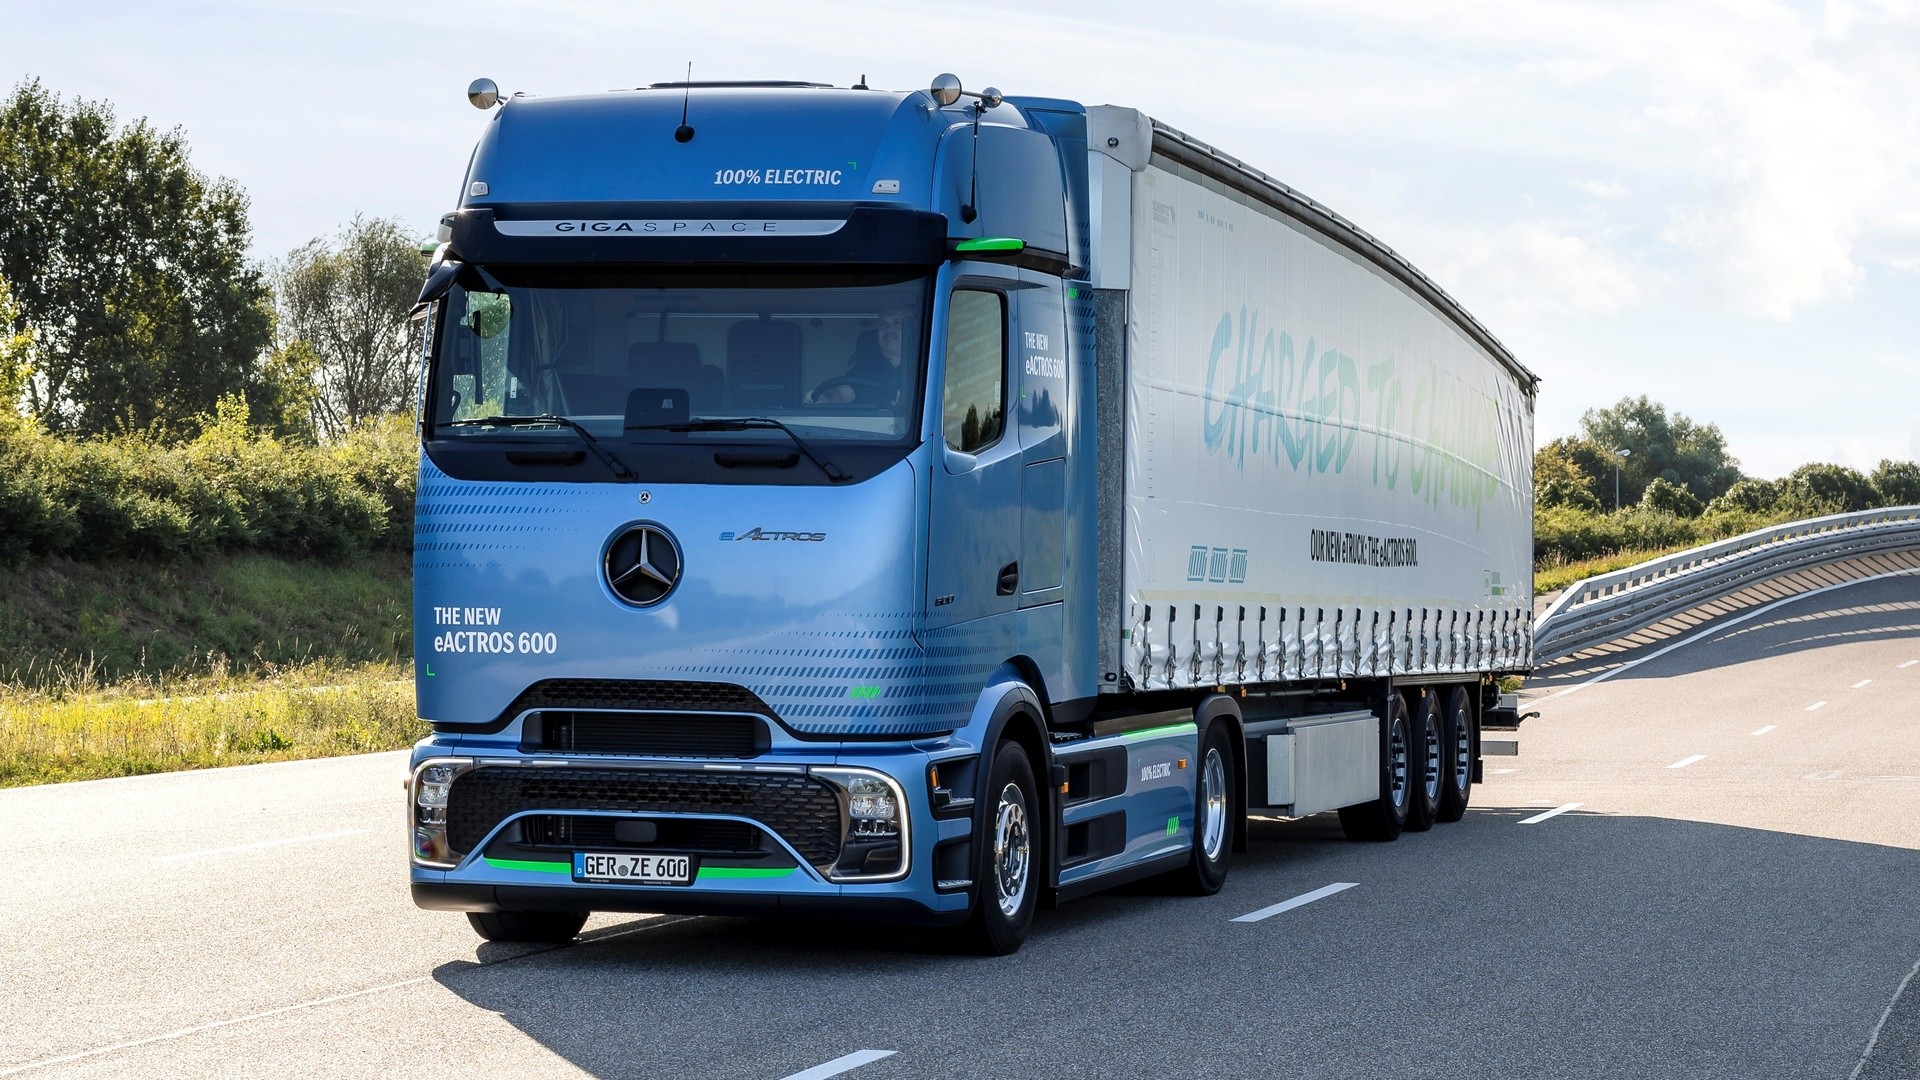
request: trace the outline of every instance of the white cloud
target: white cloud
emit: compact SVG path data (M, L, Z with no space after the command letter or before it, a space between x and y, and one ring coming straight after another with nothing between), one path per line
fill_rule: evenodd
M1507 320L1527 319L1544 311L1576 316L1610 315L1642 299L1639 272L1624 258L1545 222L1527 222L1489 231L1472 230L1426 237L1420 245L1425 250L1447 253L1431 266L1437 279L1472 310L1485 312L1497 324Z
M1608 199L1619 199L1627 193L1624 185L1618 182L1591 180L1584 180L1573 183L1575 187L1598 197Z

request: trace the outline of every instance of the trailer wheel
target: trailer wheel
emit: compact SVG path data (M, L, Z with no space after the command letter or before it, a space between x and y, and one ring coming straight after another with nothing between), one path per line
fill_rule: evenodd
M1410 706L1413 752L1411 794L1405 827L1408 831L1423 832L1431 829L1437 819L1446 783L1444 719L1438 692L1432 687L1422 689Z
M1226 879L1233 840L1234 812L1237 803L1234 785L1235 770L1229 724L1217 721L1208 727L1201 741L1196 786L1196 802L1193 851L1188 865L1168 875L1169 882L1180 892L1201 896L1217 893Z
M585 912L501 911L497 912L469 912L467 916L474 930L488 941L531 942L558 944L569 942L578 934L588 917Z
M1043 820L1033 770L1024 747L1008 739L997 746L989 771L984 804L984 832L976 846L974 910L962 933L966 944L983 955L1008 955L1018 950L1030 931L1039 892L1036 870L1038 850L1036 834Z
M1410 718L1403 697L1391 692L1388 696L1387 715L1382 718L1380 752L1380 797L1372 801L1339 809L1339 817L1343 831L1351 841L1391 841L1397 839L1405 826L1411 794L1412 738Z
M1473 722L1469 694L1465 687L1456 687L1447 696L1443 717L1445 723L1443 745L1447 776L1442 788L1442 799L1436 820L1445 823L1457 822L1462 819L1469 804L1472 784L1473 756Z

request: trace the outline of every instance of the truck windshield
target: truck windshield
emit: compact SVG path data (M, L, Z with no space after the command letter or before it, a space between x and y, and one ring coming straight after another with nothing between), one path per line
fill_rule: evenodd
M925 351L924 331L929 285L925 275L811 275L756 273L651 273L469 267L445 299L433 351L432 416L436 437L552 437L551 426L458 423L492 417L562 416L601 438L786 441L778 427L732 426L686 431L689 422L757 417L777 419L808 441L901 442L916 435Z

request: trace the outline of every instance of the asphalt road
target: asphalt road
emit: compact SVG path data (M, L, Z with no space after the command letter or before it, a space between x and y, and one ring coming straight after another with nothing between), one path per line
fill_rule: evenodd
M1896 997L1920 956L1920 578L1901 576L1791 601L1683 645L1614 657L1605 682L1552 681L1513 758L1492 758L1467 820L1382 846L1344 842L1332 817L1262 822L1219 896L1194 900L1133 889L1044 912L1023 952L998 961L953 954L915 933L721 919L595 917L583 942L555 949L482 945L459 915L416 911L406 898L400 754L0 791L0 1076L386 1076L811 1077L1161 1077L1920 1077L1920 977ZM1234 921L1308 894L1319 897L1255 921Z

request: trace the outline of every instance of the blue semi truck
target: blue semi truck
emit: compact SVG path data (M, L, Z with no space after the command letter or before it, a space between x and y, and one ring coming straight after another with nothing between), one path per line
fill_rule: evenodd
M1017 950L1038 908L1148 875L1201 895L1219 890L1251 816L1336 812L1351 837L1383 841L1462 816L1480 771L1480 730L1503 718L1495 680L1531 665L1531 440L1536 381L1490 333L1409 263L1334 212L1259 171L1133 109L968 91L944 75L911 93L799 83L676 83L583 96L505 98L483 79L468 94L490 114L426 281L415 565L418 712L433 730L413 751L409 789L412 897L424 908L464 911L487 939L567 940L593 910L852 917L950 928L989 954Z

